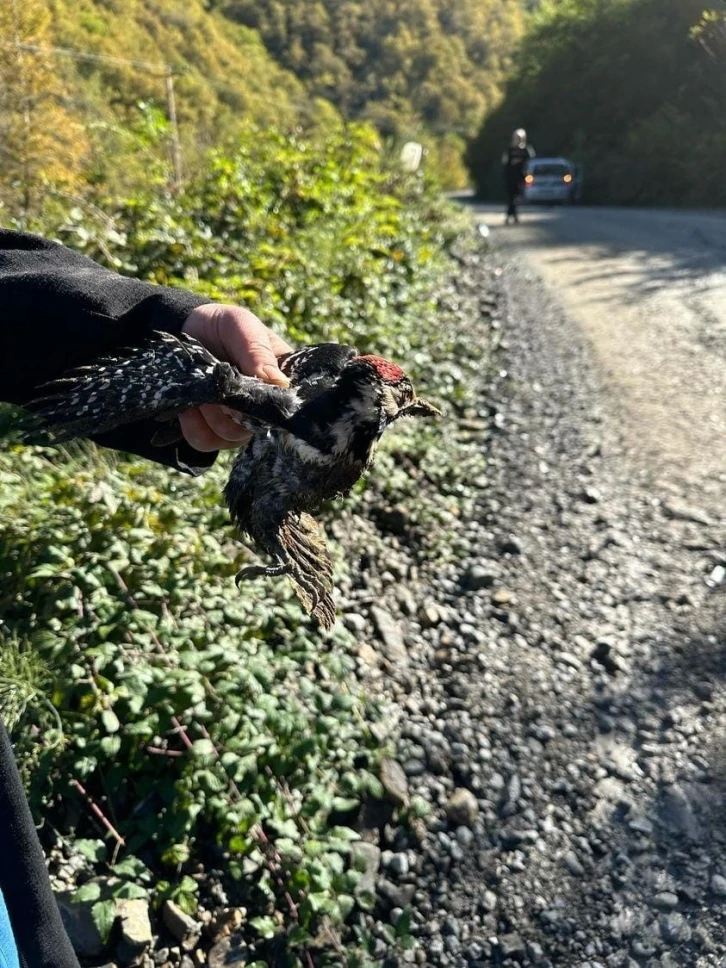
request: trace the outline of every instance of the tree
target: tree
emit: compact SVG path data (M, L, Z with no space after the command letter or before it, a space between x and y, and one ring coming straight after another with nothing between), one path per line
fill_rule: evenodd
M501 183L500 154L514 127L525 126L539 154L565 155L585 166L584 191L588 201L627 204L725 204L726 196L718 160L726 152L726 126L722 109L726 95L726 72L722 69L723 13L712 10L704 17L702 0L544 0L523 43L500 105L489 114L467 153L468 164L481 194L493 195Z
M42 0L8 0L0 6L0 202L27 215L38 207L49 190L56 188L73 191L82 177L87 143L82 126L69 109L67 90L57 62L43 48L48 47L50 16Z

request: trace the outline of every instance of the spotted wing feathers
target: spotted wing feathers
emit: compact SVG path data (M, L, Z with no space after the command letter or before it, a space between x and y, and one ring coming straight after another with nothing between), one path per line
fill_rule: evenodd
M158 332L146 346L101 359L92 364L72 371L65 377L46 386L45 395L30 402L28 406L56 442L97 434L143 419L170 420L185 410L207 403L224 403L260 423L282 423L297 409L297 399L292 392L243 375L235 368L218 360L196 340L183 334L178 337Z

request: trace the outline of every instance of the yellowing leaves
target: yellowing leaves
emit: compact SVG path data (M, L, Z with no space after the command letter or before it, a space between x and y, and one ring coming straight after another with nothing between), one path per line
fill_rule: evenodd
M43 0L12 0L0 6L0 37L4 40L0 53L0 200L12 209L27 213L38 208L44 195L54 187L68 193L76 190L81 183L88 144L83 127L68 106L70 102L68 89L59 66L42 51L32 49L46 46L49 41L49 14Z

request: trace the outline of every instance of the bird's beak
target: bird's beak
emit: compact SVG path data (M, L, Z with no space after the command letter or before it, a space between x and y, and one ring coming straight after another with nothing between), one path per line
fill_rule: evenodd
M412 403L402 409L398 416L403 417L416 416L425 417L438 417L442 415L441 411L423 399L416 398Z

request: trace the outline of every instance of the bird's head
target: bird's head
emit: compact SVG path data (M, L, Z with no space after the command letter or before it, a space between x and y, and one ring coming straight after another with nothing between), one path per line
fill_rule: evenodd
M360 394L361 406L369 405L376 411L379 418L379 434L394 421L407 416L420 416L427 417L440 416L440 411L427 401L417 397L410 380L398 365L383 358L373 355L365 355L352 358L346 365L343 380L350 380Z

